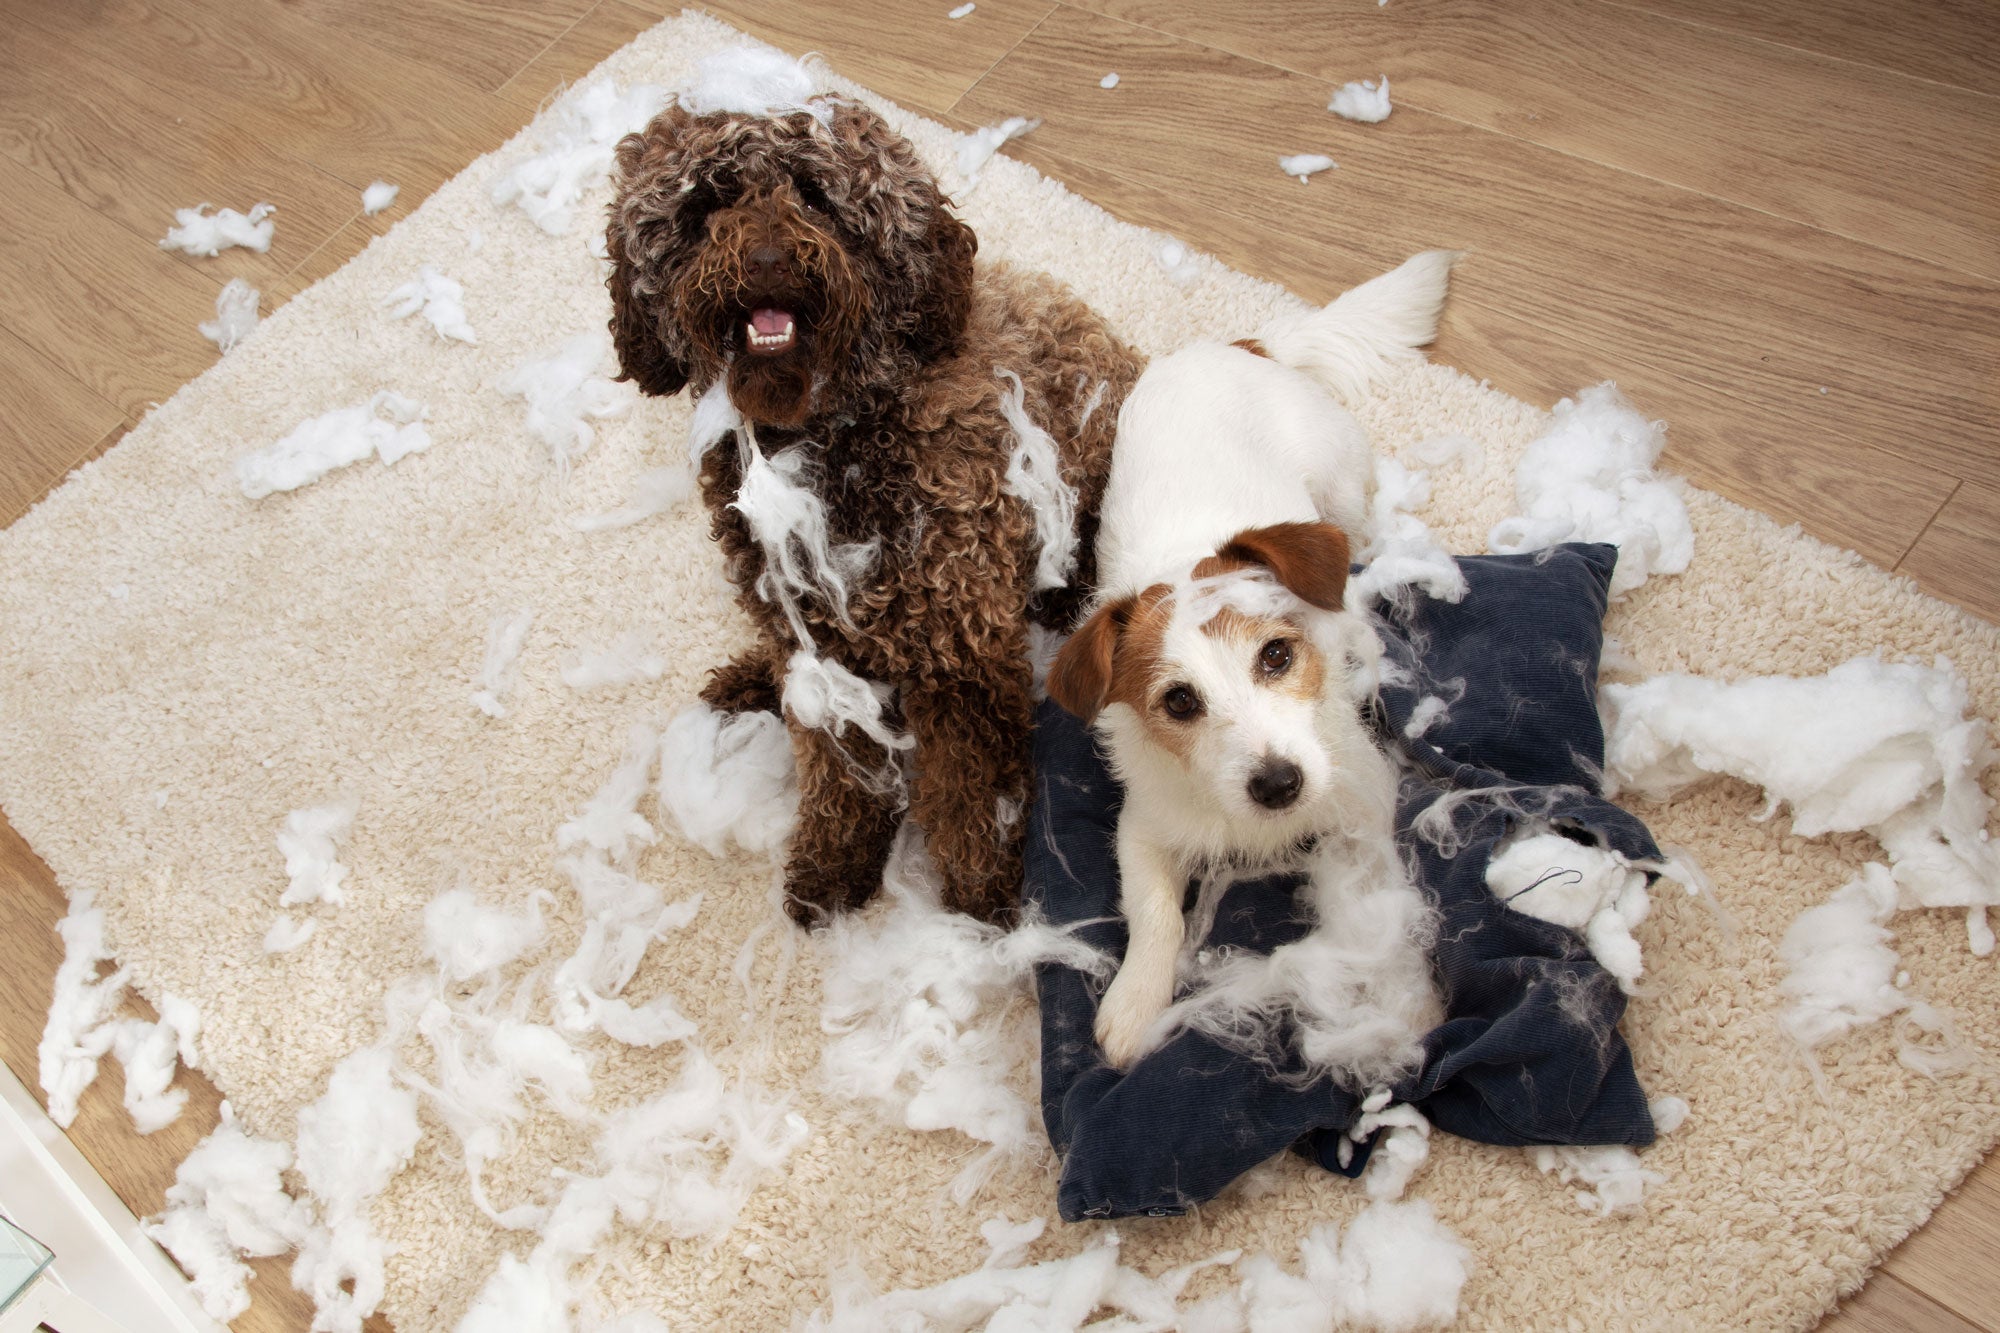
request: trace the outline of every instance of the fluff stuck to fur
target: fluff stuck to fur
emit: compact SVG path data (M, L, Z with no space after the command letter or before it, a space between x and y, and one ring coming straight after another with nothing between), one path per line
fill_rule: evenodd
M771 116L804 109L826 124L830 116L825 105L810 103L815 91L815 79L802 63L768 46L747 44L723 50L701 60L692 82L675 95L680 104L695 115L729 112L757 116Z
M423 402L384 390L365 401L312 417L270 446L238 458L234 469L244 495L253 500L305 486L333 471L375 455L391 466L403 457L428 449L433 441L422 421L428 410Z
M835 1097L871 1104L887 1121L918 1131L955 1130L991 1147L969 1163L952 1188L959 1203L966 1203L1003 1159L1030 1154L1042 1143L1039 1116L1014 1076L1035 1064L1037 1047L1029 988L1035 963L1057 957L1101 977L1110 974L1112 961L1060 931L1030 922L1008 932L942 908L939 876L914 823L903 823L883 877L883 895L869 912L836 916L818 936L824 976L821 1029L832 1038L821 1052L824 1084Z
M1318 154L1297 154L1279 157L1278 164L1284 174L1295 177L1304 183L1311 175L1337 168L1337 163L1329 156Z
M1644 920L1650 906L1646 875L1614 850L1586 844L1528 823L1493 854L1486 871L1486 882L1493 895L1513 910L1582 933L1593 955L1629 995L1643 970L1641 950L1631 931Z
M726 856L731 843L754 855L775 856L790 835L796 821L799 797L792 748L784 723L773 714L755 711L726 716L699 702L673 717L662 736L658 792L660 807L686 838L717 857Z
M1240 1253L1233 1250L1150 1277L1121 1264L1119 1234L1107 1229L1070 1257L1021 1266L1029 1245L1039 1238L1045 1225L1040 1217L1015 1225L1002 1215L981 1225L990 1253L979 1268L928 1288L877 1292L852 1265L831 1275L831 1306L813 1311L799 1327L805 1333L920 1333L927 1330L1008 1329L1049 1333L1078 1333L1101 1310L1118 1315L1100 1326L1139 1329L1179 1329L1187 1333L1240 1333L1245 1328L1241 1303L1234 1292L1186 1307L1179 1300L1191 1277L1203 1269L1235 1263Z
M1542 1174L1555 1174L1560 1183L1586 1186L1571 1192L1580 1207L1600 1218L1638 1210L1652 1191L1666 1181L1664 1174L1643 1167L1634 1149L1619 1145L1585 1146L1532 1145L1522 1149Z
M767 556L756 587L763 599L785 608L803 647L814 642L791 607L801 597L821 598L844 625L852 626L847 609L850 585L871 569L879 555L879 538L865 543L833 544L829 534L825 502L813 487L811 471L804 449L793 447L766 457L748 430L741 433L745 465L734 508L741 513Z
M1430 485L1427 472L1409 469L1386 454L1375 459L1375 485L1367 543L1353 558L1367 566L1350 584L1358 604L1365 605L1377 598L1396 598L1417 590L1435 599L1455 603L1463 599L1468 586L1454 559L1440 546L1426 524L1415 515L1430 502Z
M1039 548L1034 587L1038 590L1066 587L1075 571L1077 561L1076 492L1062 477L1057 449L1051 436L1028 416L1024 405L1025 391L1019 375L999 366L994 372L1010 386L999 395L1000 410L1014 432L1017 440L1006 471L1006 491L1027 505L1034 518Z
M960 137L955 166L968 191L976 182L980 171L1005 143L1029 133L1040 125L1040 119L1013 116L997 125L982 127Z
M1377 123L1387 119L1391 112L1389 82L1384 74L1378 81L1352 81L1345 84L1336 92L1328 105L1329 110L1347 119L1362 122Z
M614 362L607 332L600 331L573 336L551 352L528 360L495 382L501 394L526 402L525 428L530 435L548 447L559 477L566 477L572 459L586 451L596 439L595 421L621 419L628 415L638 394L632 385L616 382L602 373L602 368Z
M1609 591L1616 599L1655 576L1683 572L1692 558L1694 537L1678 480L1658 478L1653 469L1666 440L1664 423L1645 418L1608 382L1585 389L1553 407L1548 430L1526 448L1516 471L1516 494L1521 514L1503 520L1489 531L1488 548L1495 553L1521 553L1571 541L1612 543L1621 552Z
M1799 836L1866 831L1881 843L1899 890L1899 907L1958 907L1967 910L1969 943L1982 955L1994 947L1986 908L2000 903L2000 861L1986 831L1991 805L1981 781L1994 756L1984 720L1970 713L1967 685L1944 660L1931 667L1868 656L1851 660L1816 678L1759 677L1731 683L1669 674L1635 684L1606 683L1599 691L1606 722L1606 787L1660 801L1713 774L1731 775L1764 788L1770 814L1787 805Z
M696 482L693 475L686 467L669 465L642 473L635 482L632 497L618 509L593 514L572 516L571 525L578 531L592 532L630 526L679 506L694 494Z
M561 678L570 688L583 692L647 681L657 681L665 673L667 662L647 635L634 631L623 636L609 648L598 652L581 654L573 663L561 669Z
M285 1191L281 1174L294 1163L290 1145L250 1136L230 1118L226 1101L223 1123L201 1141L177 1169L174 1184L166 1190L166 1210L145 1224L145 1233L160 1243L188 1275L206 1314L225 1323L245 1312L251 1302L246 1288L253 1274L241 1256L270 1257L288 1252L301 1242L311 1221L310 1209Z
M385 299L391 318L402 319L421 312L440 337L474 345L477 339L467 319L463 304L464 292L460 283L427 264L421 266L415 279L392 290Z
M216 344L219 351L225 354L251 334L257 325L260 292L241 278L229 280L216 298L216 320L199 322L198 329L203 337Z
M1436 1216L1428 1200L1407 1202L1375 1201L1354 1217L1343 1233L1336 1223L1321 1223L1299 1241L1302 1276L1293 1276L1266 1252L1243 1260L1240 1296L1245 1324L1217 1326L1305 1333L1330 1333L1335 1328L1360 1327L1398 1332L1449 1325L1457 1316L1459 1296L1474 1264L1470 1251Z
M276 224L270 219L276 207L268 202L254 205L247 214L224 208L210 215L212 205L205 203L193 208L175 210L176 223L159 243L160 247L202 257L214 257L224 248L243 247L262 253L269 250Z
M364 213L368 215L379 214L391 206L399 193L400 187L394 184L378 180L373 182L362 191L362 204Z
M615 145L625 135L642 129L666 104L666 92L656 86L640 84L621 91L611 80L597 79L562 96L530 154L497 178L490 193L496 206L517 205L540 229L554 236L568 233L575 222L575 208L586 191L604 182L615 164Z
M473 683L478 687L471 696L471 702L489 717L501 718L506 716L506 708L501 701L512 688L518 674L518 660L535 615L532 607L515 613L497 613L489 622L487 644L481 668Z

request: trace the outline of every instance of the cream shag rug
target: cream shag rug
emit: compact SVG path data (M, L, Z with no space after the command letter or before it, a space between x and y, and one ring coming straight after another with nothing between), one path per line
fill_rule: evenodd
M493 179L528 153L532 131L466 170L345 268L302 295L0 538L0 805L70 890L98 890L114 947L147 993L176 992L202 1010L206 1067L253 1131L286 1140L339 1057L376 1036L387 982L419 967L420 909L439 890L468 885L494 905L554 891L550 959L573 948L579 915L552 863L555 833L611 772L630 724L668 718L743 635L695 504L612 532L576 532L568 518L619 506L641 473L682 457L689 402L643 401L561 477L494 380L608 316L593 240L605 190L589 195L571 234L554 238L487 196ZM1477 1256L1462 1308L1467 1327L1807 1327L1907 1233L2000 1135L2000 1081L1988 1067L1933 1082L1901 1066L1881 1024L1823 1050L1831 1094L1822 1101L1776 1026L1777 939L1877 851L1863 836L1806 842L1744 785L1720 780L1640 815L1707 868L1742 930L1730 945L1701 905L1664 886L1641 930L1652 992L1633 1004L1625 1026L1648 1094L1685 1097L1691 1120L1643 1157L1667 1177L1642 1216L1597 1221L1521 1154L1441 1137L1413 1188ZM812 1136L717 1243L617 1232L597 1282L606 1309L653 1308L682 1328L768 1329L824 1302L830 1268L852 1257L879 1287L930 1284L977 1265L985 1218L1054 1216L1050 1163L1010 1164L965 1208L944 1193L978 1144L890 1127L820 1090L819 967L809 946L774 994L777 933L756 947L762 1012L747 1031L732 965L745 938L770 919L763 865L713 859L667 831L638 868L671 897L707 893L694 925L653 946L630 994L675 994L719 1062L789 1094ZM1842 552L1711 495L1689 491L1699 544L1689 572L1651 581L1611 614L1609 628L1650 672L1815 674L1869 650L1956 663L1986 719L2000 717L1996 631ZM954 172L955 136L871 97L938 167L980 236L983 254L1055 272L1153 354L1204 334L1242 336L1295 298L1212 264L1180 286L1155 261L1159 236L1120 223L1019 163L995 158L969 193ZM393 1245L386 1310L403 1333L450 1328L503 1251L528 1248L475 1213L451 1136L426 1112L426 1139L372 1211ZM1512 511L1512 466L1545 417L1443 366L1401 371L1364 410L1383 451L1459 433L1486 447L1486 468L1439 467L1427 519L1452 550L1480 551L1488 526ZM1360 1209L1356 1185L1288 1160L1261 1197L1228 1196L1191 1217L1119 1223L1126 1262L1150 1273L1239 1245L1293 1262L1302 1232ZM231 464L313 416L389 388L427 400L434 447L391 468L365 461L294 493L247 501ZM300 950L268 957L259 946L286 880L273 835L289 810L353 798L349 899ZM1917 992L1949 1012L1976 1048L2000 1047L1995 963L1969 955L1961 912L1901 915L1897 942ZM605 63L600 75L673 87L735 33L701 16L659 25ZM428 262L463 282L477 346L441 341L420 318L391 322L382 298ZM660 637L671 665L659 683L578 694L559 667L636 629ZM582 1165L587 1141L546 1114L488 1179L500 1201L530 1198L556 1165ZM535 609L507 717L488 719L468 702L493 615ZM615 1106L670 1083L682 1057L671 1047L599 1054L596 1103ZM1099 1229L1053 1225L1030 1257L1070 1254Z

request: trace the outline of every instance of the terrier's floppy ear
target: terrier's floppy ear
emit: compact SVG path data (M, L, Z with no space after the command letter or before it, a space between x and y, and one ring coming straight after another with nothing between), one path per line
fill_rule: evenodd
M1349 541L1340 528L1326 523L1291 522L1244 530L1218 549L1217 555L1267 567L1282 585L1309 604L1323 610L1340 610L1349 571Z
M1051 666L1046 684L1050 698L1087 724L1103 709L1110 691L1116 643L1136 599L1128 597L1099 608L1064 644Z

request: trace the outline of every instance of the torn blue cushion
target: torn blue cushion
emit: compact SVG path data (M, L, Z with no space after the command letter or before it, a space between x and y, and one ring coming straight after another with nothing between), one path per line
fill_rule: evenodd
M1380 693L1380 733L1406 760L1398 805L1398 836L1442 917L1433 959L1448 1018L1427 1037L1423 1067L1395 1091L1443 1130L1493 1144L1649 1144L1656 1133L1618 1025L1625 998L1576 933L1509 910L1485 886L1486 862L1524 812L1642 862L1661 855L1643 824L1598 795L1604 736L1596 709L1596 674L1615 547L1571 544L1524 556L1461 557L1469 593L1457 605L1421 598L1405 609L1381 604L1386 649L1400 670ZM1104 1063L1092 1036L1100 985L1076 970L1050 963L1037 970L1043 1041L1042 1095L1045 1124L1063 1163L1057 1205L1065 1220L1179 1213L1214 1196L1245 1171L1289 1147L1350 1176L1366 1163L1366 1143L1341 1167L1337 1147L1360 1114L1356 1098L1324 1077L1308 1083L1299 1069L1273 1068L1214 1038L1184 1031L1122 1075ZM1052 702L1042 704L1034 744L1037 790L1027 847L1026 901L1114 957L1125 949L1114 846L1121 794L1089 729ZM1223 898L1206 944L1268 952L1311 928L1297 876L1276 876L1234 884ZM1410 832L1411 821L1443 793L1497 790L1505 797L1474 796L1453 808L1454 856ZM1447 711L1414 740L1402 732L1428 696L1448 701Z

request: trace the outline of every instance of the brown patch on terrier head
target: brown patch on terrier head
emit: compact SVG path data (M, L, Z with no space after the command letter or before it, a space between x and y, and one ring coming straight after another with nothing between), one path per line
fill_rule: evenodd
M1224 607L1201 626L1201 633L1233 647L1232 660L1243 661L1253 683L1309 702L1317 699L1325 682L1324 656L1297 624L1283 618L1251 615L1232 607Z
M1270 354L1264 344L1256 338L1245 338L1232 341L1230 346L1239 348L1259 357L1270 358Z
M1198 578L1255 565L1267 568L1281 585L1310 605L1323 610L1340 610L1349 571L1349 542L1339 527L1324 523L1290 522L1244 530L1218 548L1216 555L1196 565L1194 572Z

